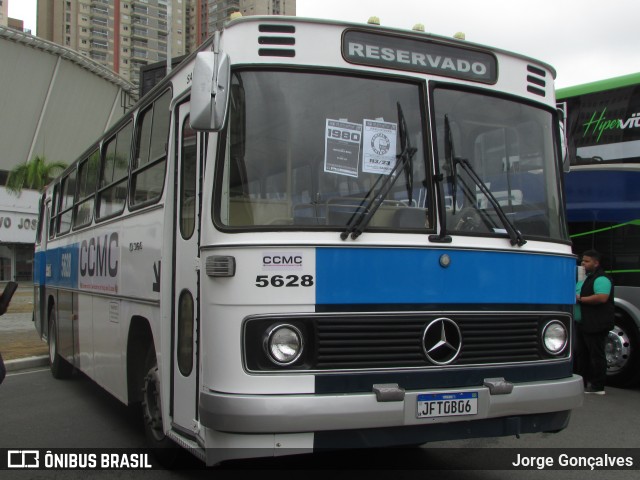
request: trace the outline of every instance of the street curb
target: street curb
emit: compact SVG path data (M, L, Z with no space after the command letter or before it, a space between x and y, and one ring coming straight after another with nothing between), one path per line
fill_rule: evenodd
M5 361L5 365L7 372L12 372L45 366L49 365L49 357L45 355L46 356L39 356L17 359Z

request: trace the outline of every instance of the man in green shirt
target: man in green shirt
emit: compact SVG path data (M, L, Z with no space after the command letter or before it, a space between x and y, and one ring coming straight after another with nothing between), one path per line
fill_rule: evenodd
M605 273L600 264L601 258L600 254L594 250L587 250L583 254L581 263L587 275L585 279L576 284L576 307L574 311L574 318L576 322L576 356L577 370L586 382L585 393L603 395L606 378L607 362L605 352L605 345L609 330L614 327L614 289L612 281Z

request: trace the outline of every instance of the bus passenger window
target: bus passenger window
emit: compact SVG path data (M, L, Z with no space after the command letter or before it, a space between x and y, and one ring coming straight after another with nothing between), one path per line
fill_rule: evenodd
M76 184L76 170L72 170L62 181L62 190L60 202L60 213L57 228L57 233L62 234L67 233L71 230L71 225L73 209L72 209L75 196Z
M127 177L132 134L132 122L130 122L117 133L117 135L109 140L104 149L104 157L102 170L102 174L100 180L100 190L98 194L98 208L97 212L98 218L102 218L112 216L121 213L125 206L127 190Z
M51 205L51 210L49 218L49 239L53 239L55 235L56 231L56 225L57 217L56 215L59 210L60 192L60 184L58 183L54 186L53 199Z
M80 164L78 172L78 189L77 202L75 206L75 213L73 222L75 228L87 225L92 222L95 190L97 183L100 155L99 157L99 150L95 150L89 157Z
M141 114L138 123L136 150L132 164L131 183L132 192L131 199L131 205L147 204L159 199L163 190L166 160L170 118L169 104L171 99L171 92L168 90Z

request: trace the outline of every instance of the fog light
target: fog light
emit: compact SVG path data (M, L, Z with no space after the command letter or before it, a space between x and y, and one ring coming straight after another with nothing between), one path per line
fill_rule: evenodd
M267 353L273 362L279 365L289 365L295 362L301 355L303 347L303 340L300 331L295 327L291 325L278 325L270 330L267 334L265 340L265 348Z
M548 323L543 329L542 338L544 347L547 352L553 355L558 355L565 349L568 343L568 333L566 327L560 322L555 320Z

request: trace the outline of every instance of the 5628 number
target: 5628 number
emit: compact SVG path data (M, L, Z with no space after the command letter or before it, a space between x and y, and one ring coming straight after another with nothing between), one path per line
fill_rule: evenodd
M267 275L257 275L255 284L257 287L264 288L269 286L276 287L310 287L314 285L314 277L311 275L304 275L300 276L296 275L289 275L285 276L281 275L275 275L271 276Z

